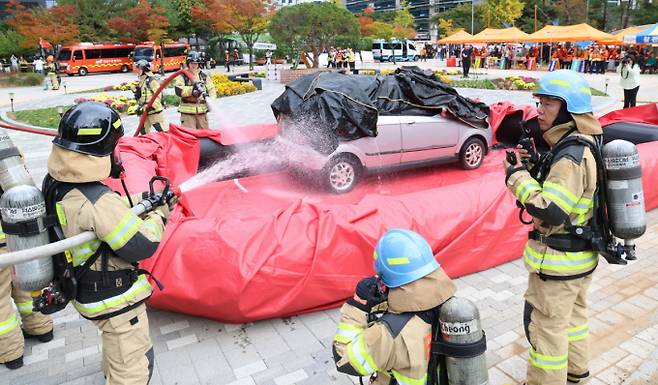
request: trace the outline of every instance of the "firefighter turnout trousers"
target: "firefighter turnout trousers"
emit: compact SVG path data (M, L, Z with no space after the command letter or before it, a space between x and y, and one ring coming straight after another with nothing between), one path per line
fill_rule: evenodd
M528 287L525 297L524 323L525 333L530 345L526 385L564 385L568 373L570 377L583 378L588 376L589 347L588 342L589 330L586 299L588 288L592 279L591 274L581 278L566 280L542 280L538 274L530 272Z
M208 123L207 114L191 114L181 113L181 125L185 127L199 129L205 129L209 128Z
M32 335L40 335L45 334L53 330L53 323L50 317L37 312L32 312L32 298L28 292L21 291L14 287L11 282L11 277L10 268L0 269L0 363L11 361L23 356L24 352L24 338L21 329L21 320L25 333ZM18 315L12 304L12 297L18 310Z
M145 304L141 305L122 314L104 320L92 321L102 332L102 368L106 378L106 384L137 385L144 385L148 383L153 372L154 354L149 334L149 327Z

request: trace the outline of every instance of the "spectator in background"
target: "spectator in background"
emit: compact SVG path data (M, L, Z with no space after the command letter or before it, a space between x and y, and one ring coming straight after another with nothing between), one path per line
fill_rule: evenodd
M646 59L646 64L644 71L651 73L651 74L656 73L658 64L658 60L657 60L655 52L651 52L647 60Z
M356 59L355 58L355 54L352 48L348 48L347 51L347 62L349 66L350 71L354 71L355 67L355 63Z
M617 73L619 73L621 78L620 81L621 85L624 90L624 108L636 107L636 99L640 84L640 73L641 71L639 66L636 62L635 56L629 55L622 60L621 64L617 68Z
M473 49L471 45L470 44L466 44L464 48L462 49L461 58L462 63L463 75L464 79L469 77L468 75L470 70L472 57L473 55Z
M266 52L266 65L268 65L272 64L272 51L268 49Z
M227 72L230 72L230 68L231 56L229 51L227 49L225 52L225 65Z
M14 72L18 72L18 58L14 55L12 55L10 59L11 67L11 71Z
M33 62L34 69L36 73L43 75L44 63L44 62L41 57L37 56Z

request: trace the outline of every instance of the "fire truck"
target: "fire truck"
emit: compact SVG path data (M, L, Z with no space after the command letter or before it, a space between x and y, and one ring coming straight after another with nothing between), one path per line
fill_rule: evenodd
M135 48L135 44L115 43L79 43L63 47L59 52L56 59L58 67L58 72L65 73L70 76L77 74L81 76L96 72L129 72L132 68L132 62L130 56Z
M133 58L133 62L135 63L140 60L145 60L150 61L154 72L160 71L162 66L164 71L172 71L180 69L184 67L189 45L185 43L166 43L161 45L151 41L140 43L135 48Z

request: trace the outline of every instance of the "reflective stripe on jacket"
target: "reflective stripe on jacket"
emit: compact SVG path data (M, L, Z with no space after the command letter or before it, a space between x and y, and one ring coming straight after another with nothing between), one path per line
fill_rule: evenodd
M507 186L517 199L533 217L534 228L544 235L569 234L564 226L567 220L573 225L585 225L593 216L593 200L597 182L595 158L588 147L581 145L579 150L566 156L559 157L551 166L543 186L525 170L514 172L508 179ZM561 277L572 276L592 271L598 263L598 255L595 251L564 252L552 249L538 241L530 240L526 244L523 257L527 269L532 272ZM574 127L572 122L549 129L543 136L551 147ZM576 132L570 134L593 140L591 136L580 134Z
M79 189L73 189L65 195L58 205L57 213L65 236L70 237L88 230L94 231L99 239L88 242L78 247L68 250L72 258L74 267L83 266L104 242L113 250L108 259L107 271L134 270L133 263L148 258L154 254L158 247L164 227L162 218L156 210L146 214L144 219L133 214L123 198L112 192L106 192L101 195L87 198ZM86 318L96 318L117 312L127 307L143 301L150 296L152 289L144 275L140 275L130 288L118 295L110 295L90 303L73 302L74 307ZM93 271L101 271L101 257L89 268Z
M427 349L427 342L431 335L431 326L417 316L413 316L396 337L392 336L386 324L377 322L367 327L367 313L345 303L341 309L341 317L333 344L336 363L339 371L366 376L376 372L378 376L373 385L389 385L391 375L401 385L422 385L426 384L429 357Z
M140 97L137 101L140 107L145 107L159 87L160 85L157 79L152 76L141 75L139 80L138 87L140 90ZM163 111L162 98L162 93L154 102L147 114L154 114Z

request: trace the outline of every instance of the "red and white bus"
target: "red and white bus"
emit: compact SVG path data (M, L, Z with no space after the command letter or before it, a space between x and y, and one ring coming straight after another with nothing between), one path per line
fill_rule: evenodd
M146 60L151 62L153 71L156 72L160 71L160 67L163 66L165 71L172 71L180 69L184 67L189 45L185 43L166 43L163 45L155 44L155 42L149 41L138 45L135 48L133 57L133 61Z
M96 72L129 72L132 68L132 61L130 56L135 48L135 44L91 43L80 43L63 47L59 52L56 59L60 73L65 73L72 77L76 73L81 76Z

